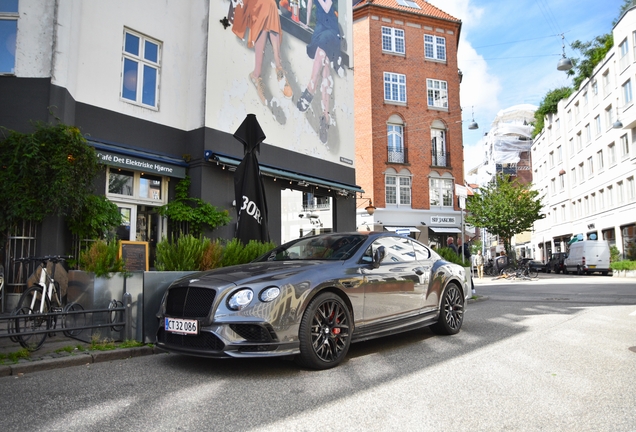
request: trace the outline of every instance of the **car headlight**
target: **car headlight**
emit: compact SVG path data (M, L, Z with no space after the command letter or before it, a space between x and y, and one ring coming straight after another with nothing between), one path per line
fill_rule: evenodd
M260 300L264 302L268 302L272 301L277 298L280 294L280 289L277 287L269 287L265 289L260 293Z
M228 302L228 307L233 310L241 310L251 302L253 298L253 293L251 289L247 288L236 291L229 299Z

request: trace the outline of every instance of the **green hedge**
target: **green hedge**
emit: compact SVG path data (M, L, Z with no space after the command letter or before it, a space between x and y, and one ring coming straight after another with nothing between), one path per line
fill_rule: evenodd
M636 270L636 261L622 260L623 261L619 261L610 263L610 266L612 270Z
M464 267L470 267L470 261L466 259L466 262L463 262L461 257L450 248L446 247L440 248L435 250L444 260L460 265Z

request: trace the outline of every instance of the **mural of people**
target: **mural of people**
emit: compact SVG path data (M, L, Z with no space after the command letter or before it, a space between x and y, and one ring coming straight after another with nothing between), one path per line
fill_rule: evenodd
M263 104L268 105L263 84L262 73L263 59L267 38L271 43L279 86L284 96L289 99L294 95L292 89L287 81L285 71L281 63L280 54L280 46L282 35L278 6L275 0L230 0L230 6L229 19L232 24L232 31L240 38L247 41L248 48L254 48L255 59L254 68L248 75L249 80L255 87L258 97Z
M332 64L338 61L340 55L341 39L338 22L338 18L333 0L316 0L317 4L314 10L313 5L313 0L308 0L307 7L307 17L306 26L310 25L312 11L315 10L315 28L310 42L307 46L307 54L313 61L311 76L307 86L298 100L297 107L301 112L307 111L318 89L317 84L320 77L321 108L323 113L320 118L319 135L321 142L326 143L328 139L328 129L332 121L330 114L330 100L333 90Z

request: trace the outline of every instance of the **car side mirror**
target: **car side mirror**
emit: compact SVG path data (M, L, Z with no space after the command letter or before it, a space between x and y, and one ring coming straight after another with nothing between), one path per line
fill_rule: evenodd
M379 267L381 262L385 257L386 252L384 246L380 246L379 248L374 251L372 264L373 268L377 268Z

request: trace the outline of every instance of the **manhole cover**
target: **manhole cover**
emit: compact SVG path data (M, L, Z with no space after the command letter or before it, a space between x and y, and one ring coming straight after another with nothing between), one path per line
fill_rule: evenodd
M634 347L630 347L629 350L635 353L636 353L636 346L632 346Z

